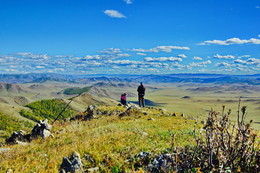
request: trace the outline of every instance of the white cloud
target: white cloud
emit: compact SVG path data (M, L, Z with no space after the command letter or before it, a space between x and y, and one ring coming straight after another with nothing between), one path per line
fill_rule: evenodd
M237 57L238 58L248 58L252 56L250 55L244 55Z
M216 63L215 66L219 67L223 67L227 68L231 66L230 64L223 62L221 63Z
M145 61L152 62L168 62L166 61L170 62L173 62L182 61L182 58L174 57L161 57L157 58L148 57L144 58Z
M44 69L46 67L42 66L35 66L35 68L40 69Z
M248 62L240 59L237 59L232 62L237 63L245 64Z
M137 55L146 56L148 54L142 53L136 53Z
M80 59L82 60L100 60L103 58L99 55L87 55L83 58Z
M247 64L252 65L260 66L260 59L252 58L250 58L247 60Z
M230 55L226 55L222 56L222 55L217 54L213 56L215 57L213 58L222 59L234 59L235 57L236 56Z
M194 60L204 60L200 57L193 57Z
M119 49L117 48L109 48L107 49L103 49L105 50L99 51L99 52L107 54L115 54L123 52Z
M109 16L113 18L126 18L126 16L115 10L105 10L104 13Z
M157 47L149 49L141 49L143 48L136 49L132 49L132 51L141 52L173 52L171 51L175 49L178 50L190 50L190 48L188 47L172 46L157 46Z
M257 9L260 9L260 6L256 6Z
M26 52L24 53L17 53L18 56L21 56L25 58L30 58L38 60L46 60L50 58L51 57L46 54L35 54Z
M124 2L126 2L128 4L132 4L134 2L131 0L124 0Z
M187 56L183 54L179 54L178 57L183 58L187 58Z
M205 61L197 63L193 62L189 64L189 66L194 67L206 67L208 63L209 64L213 63L209 60L208 60L206 61Z
M12 69L5 69L6 72L14 72L18 70Z
M225 45L240 44L260 44L260 39L252 38L248 40L242 40L238 38L234 38L236 37L225 40L214 40L204 41L203 43L199 43L199 45L209 45L214 44L221 45Z
M260 59L252 58L247 59L249 60L245 60L237 59L233 61L235 63L247 65L251 65L255 66L260 67Z

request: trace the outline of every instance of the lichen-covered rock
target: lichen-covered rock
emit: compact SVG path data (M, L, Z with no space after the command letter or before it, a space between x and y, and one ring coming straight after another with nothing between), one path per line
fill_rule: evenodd
M79 172L83 172L82 169L82 167L83 165L81 161L80 154L74 151L69 158L65 157L63 157L63 160L61 165L60 166L60 173L66 173L70 172L73 173Z
M173 156L170 154L163 154L159 156L158 156L153 159L152 163L151 163L147 166L147 170L150 172L155 173L164 171L162 172L174 172L174 163Z

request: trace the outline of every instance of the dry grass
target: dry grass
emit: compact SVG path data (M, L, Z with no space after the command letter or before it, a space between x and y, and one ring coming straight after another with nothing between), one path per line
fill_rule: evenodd
M176 146L182 146L195 143L193 139L193 126L200 127L193 121L184 119L179 117L163 116L161 111L155 110L141 109L149 114L140 116L140 112L135 115L120 119L116 116L103 117L99 119L95 119L90 121L80 122L76 121L63 124L56 123L53 130L55 137L44 140L40 139L34 141L25 146L21 146L17 145L13 146L11 151L5 153L1 153L0 162L0 171L5 171L10 168L17 172L57 172L64 156L68 156L74 151L79 152L83 158L84 168L99 167L102 172L111 172L113 169L118 168L123 171L131 172L133 165L129 165L125 160L141 151L145 151L158 153L171 147L171 141L170 132L176 134ZM147 120L152 117L155 120ZM90 157L92 161L85 159ZM107 109L112 109L109 107L104 107Z

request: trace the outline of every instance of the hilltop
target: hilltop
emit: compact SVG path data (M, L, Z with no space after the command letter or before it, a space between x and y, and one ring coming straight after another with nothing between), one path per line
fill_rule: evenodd
M81 159L80 163L81 172L89 172L92 170L99 172L111 172L115 173L124 172L170 172L174 171L181 172L187 171L204 172L211 170L229 170L237 171L241 169L253 172L257 172L259 161L253 156L257 155L258 150L251 142L255 134L251 130L247 124L248 130L238 135L249 135L247 147L244 148L242 140L233 141L228 145L237 145L238 149L234 149L234 154L238 151L243 153L238 155L229 155L235 158L232 161L233 166L221 168L209 166L207 143L207 138L203 139L203 135L198 132L208 132L213 131L225 133L223 130L214 127L228 128L229 124L228 119L216 119L214 111L206 122L200 122L192 117L170 112L166 110L150 107L141 109L133 105L128 108L120 106L97 106L93 107L91 115L87 112L82 113L83 116L93 116L86 121L75 120L64 122L61 121L54 124L51 132L53 136L46 139L38 138L27 144L23 145L12 145L0 153L1 171L11 170L17 172L58 172L63 167L64 157L70 156L73 153L77 153L77 159ZM212 152L220 152L223 158L230 158L223 151L231 149L229 147L226 149L221 148L222 143L217 143L212 146ZM241 162L245 163L242 158L252 159L251 163L242 168L238 166ZM218 158L219 164L225 164L224 159ZM248 149L250 155L243 155ZM225 137L226 143L230 142ZM79 113L76 117L80 118ZM216 140L221 140L216 137Z

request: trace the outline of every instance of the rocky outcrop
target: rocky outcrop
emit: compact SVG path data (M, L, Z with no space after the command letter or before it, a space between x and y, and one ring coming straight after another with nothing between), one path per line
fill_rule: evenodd
M66 173L71 172L69 173L83 172L82 167L83 165L81 160L80 155L79 153L74 151L69 158L67 157L63 157L63 160L61 165L60 166L60 173Z
M51 136L51 132L50 131L52 126L49 123L48 125L48 121L46 118L45 120L41 120L38 124L36 124L32 130L32 134L31 134L33 138L42 137L42 138L46 138L50 136Z
M129 116L133 114L133 112L139 112L140 114L140 107L139 107L135 105L131 105L126 111L121 113L118 115L120 119L121 118L127 116Z
M25 144L22 142L31 142L33 138L34 139L39 137L46 138L52 136L51 131L50 133L51 127L50 123L49 125L47 118L46 120L42 120L34 126L34 127L31 132L31 134L26 134L26 132L22 131L22 130L18 132L13 132L13 133L10 138L8 138L7 137L6 142L8 145L17 144Z
M17 132L13 132L13 133L10 138L8 138L7 137L6 142L8 145L19 144L21 142L29 142L33 139L32 138L30 134L25 134L25 132L21 130L22 131Z

